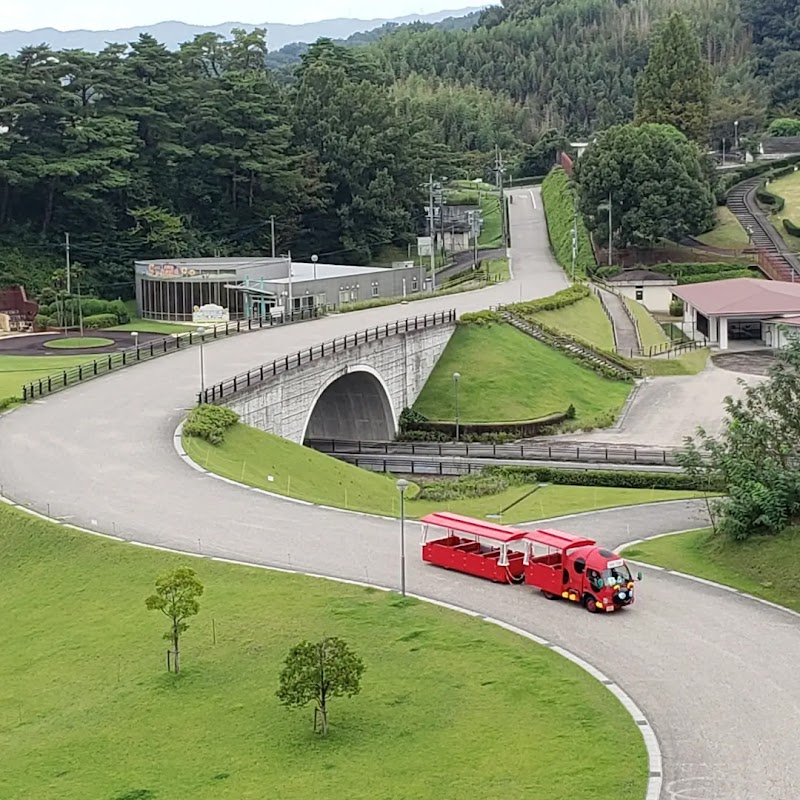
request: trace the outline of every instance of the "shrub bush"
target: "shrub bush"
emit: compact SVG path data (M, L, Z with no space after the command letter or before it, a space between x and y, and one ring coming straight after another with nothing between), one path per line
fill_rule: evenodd
M560 309L573 304L589 296L592 291L584 284L577 283L550 296L520 303L512 304L507 308L520 316L530 316L539 312Z
M722 280L728 280L734 278L750 277L751 278L761 276L757 269L742 268L734 270L728 270L723 272L683 277L679 279L678 284L682 285L707 282Z
M770 213L778 213L783 210L785 203L783 198L769 191L764 186L760 186L756 191L756 198L758 202L769 209Z
M546 177L542 183L541 193L550 244L557 261L569 276L572 268L572 233L575 220L576 197L577 191L573 182L561 167L556 167ZM589 234L582 218L578 214L578 246L575 267L576 277L591 275L597 266Z
M0 398L0 412L8 408L18 402L20 402L20 398L16 396L7 396L9 397Z
M800 136L800 119L792 118L776 118L770 124L767 130L768 135L776 137L789 137Z
M500 475L511 485L540 482L557 484L644 489L691 490L704 491L706 486L698 486L694 477L684 473L631 472L604 470L571 470L548 467L523 467L498 466L485 468L481 474ZM715 491L721 491L722 487L715 487Z
M453 500L487 496L501 493L509 487L509 482L503 475L488 474L485 469L482 473L466 476L450 481L439 481L422 485L415 499L442 502Z
M111 325L124 324L129 321L129 314L124 302L120 300L111 301L90 297L81 299L80 306L84 318L106 315L114 318ZM40 314L48 317L57 318L61 303L54 302L49 304L40 305ZM66 312L71 318L70 302L69 299L66 303ZM75 314L76 320L78 315L78 305L75 301Z
M229 428L238 422L239 416L236 412L223 406L207 405L202 405L193 409L188 416L182 431L187 435L203 439L214 445L220 445L224 440L225 434Z
M670 315L674 317L682 317L684 312L684 306L683 301L679 298L675 297L670 301L669 311Z
M475 324L481 326L501 322L502 318L498 312L489 310L474 312L468 312L460 316L459 323L468 324Z
M782 222L785 231L790 235L796 237L800 237L800 227L794 224L791 220L787 219L783 219Z
M83 323L86 328L95 329L112 327L118 324L116 315L111 314L97 314L84 317Z

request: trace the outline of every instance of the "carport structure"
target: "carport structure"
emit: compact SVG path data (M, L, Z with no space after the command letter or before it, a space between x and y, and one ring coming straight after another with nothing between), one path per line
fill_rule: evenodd
M687 336L724 350L730 349L731 340L749 342L763 347L780 348L786 345L787 337L782 328L786 326L796 331L800 315L800 283L776 282L752 278L738 278L673 287L672 292L684 302L683 329Z

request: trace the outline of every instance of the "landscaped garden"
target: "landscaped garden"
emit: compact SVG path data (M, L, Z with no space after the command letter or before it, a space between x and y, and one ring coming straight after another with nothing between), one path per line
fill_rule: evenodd
M737 219L727 206L718 206L715 211L715 224L713 230L695 237L704 244L713 247L731 250L746 248L749 243L746 232Z
M538 341L509 325L500 323L487 325L473 324L459 325L414 405L415 410L433 420L455 420L455 396L452 373L459 372L459 417L462 422L503 422L535 419L567 410L570 405L574 405L576 424L611 424L631 390L631 384L601 376L562 353ZM581 305L577 303L561 311Z
M369 800L379 797L455 800L465 797L580 797L589 785L596 800L644 796L648 763L641 733L619 701L594 678L550 650L483 621L381 591L147 550L65 529L0 504L0 563L3 569L4 640L0 653L0 797L45 800L130 800L258 798L280 786L279 795L301 800L327 796ZM283 659L295 642L340 636L365 663L360 695L330 700L330 730L324 738L312 732L312 709L283 709L276 695ZM164 631L168 620L144 608L158 575L183 565L192 566L204 586L199 612L181 638L182 668L179 676L166 672ZM610 737L615 747L596 747Z
M783 200L783 206L769 220L783 237L790 248L796 251L800 251L800 236L790 233L786 227L799 233L800 219L800 171L796 172L792 171L787 175L772 181L767 188L772 195L776 195Z

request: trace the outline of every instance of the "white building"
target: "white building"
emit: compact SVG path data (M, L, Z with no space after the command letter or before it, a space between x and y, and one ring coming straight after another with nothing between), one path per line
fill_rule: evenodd
M641 303L651 312L669 313L670 304L673 298L673 289L677 284L677 279L665 274L643 269L631 269L606 279L606 283L619 293Z
M769 348L783 348L793 330L800 333L800 282L795 283L744 278L675 286L672 293L684 302L683 328L686 335L724 350L731 348L731 342L743 341Z

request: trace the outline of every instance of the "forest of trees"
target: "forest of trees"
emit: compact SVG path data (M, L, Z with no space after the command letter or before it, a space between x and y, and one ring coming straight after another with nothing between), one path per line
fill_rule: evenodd
M497 145L516 174L545 173L563 142L634 120L636 85L641 83L654 27L674 9L685 11L700 39L700 56L712 86L698 101L703 117L702 137L710 144L732 136L734 119L742 136L763 130L771 115L791 116L800 110L800 15L792 0L644 0L505 0L470 20L385 28L343 44L324 41L267 53L266 31L237 32L229 42L207 33L171 52L151 37L109 46L98 54L76 51L52 52L43 44L0 59L0 283L22 281L35 290L63 259L65 233L70 233L72 259L84 265L89 286L110 297L130 295L133 258L269 253L271 247L269 218L276 216L277 250L302 259L316 252L321 259L368 263L385 244L403 244L416 234L428 175L487 178Z

